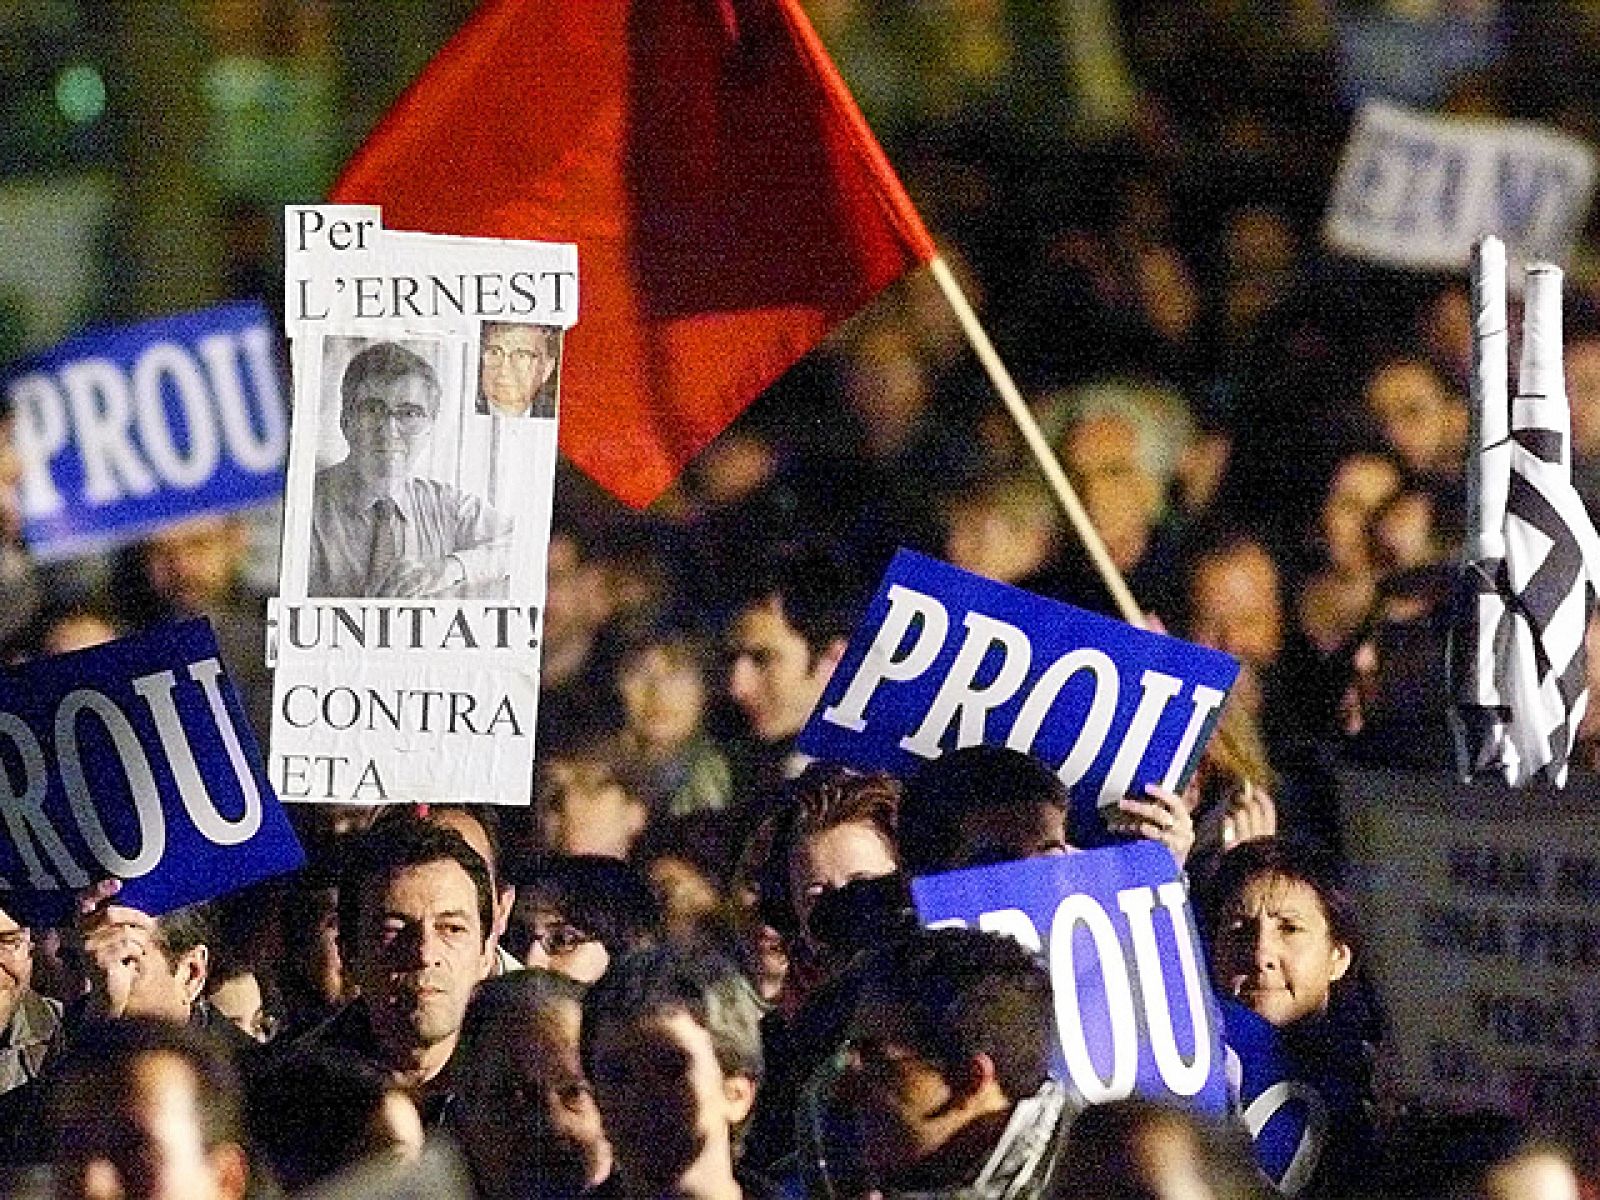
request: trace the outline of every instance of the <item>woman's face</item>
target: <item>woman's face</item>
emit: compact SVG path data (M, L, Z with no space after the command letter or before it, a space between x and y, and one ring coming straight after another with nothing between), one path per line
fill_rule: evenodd
M1267 875L1249 880L1225 905L1218 924L1213 949L1213 967L1218 987L1279 1028L1326 1010L1332 984L1346 974L1353 958L1349 947L1333 938L1321 898L1311 886L1299 880Z
M705 706L704 680L697 665L657 645L648 649L620 674L619 685L630 729L649 746L667 749L676 748L689 740L699 729Z
M790 860L790 883L794 909L802 929L807 927L812 909L822 895L857 880L874 879L893 874L897 868L893 848L878 828L869 822L854 821L826 829L801 839L795 848Z

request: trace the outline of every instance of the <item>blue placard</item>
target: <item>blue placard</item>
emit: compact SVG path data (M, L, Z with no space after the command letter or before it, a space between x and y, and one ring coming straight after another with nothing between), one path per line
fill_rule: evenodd
M37 557L49 561L130 541L189 516L228 511L269 500L282 492L287 436L287 419L273 327L259 303L239 303L129 326L85 333L7 371L5 387L15 416L15 438L24 473L20 488L24 536Z
M818 758L906 775L948 750L978 744L1002 744L1033 754L1056 768L1074 795L1073 832L1078 839L1104 837L1094 811L1157 781L1179 791L1187 784L1239 669L1229 656L997 583L903 549L898 552L797 745Z
M0 879L6 909L19 908L35 918L59 916L76 891L107 877L123 879L120 901L154 914L214 897L303 865L304 855L265 774L258 747L234 688L222 670L216 640L208 621L198 620L166 625L111 643L38 661L0 674Z
M1216 1115L1227 1111L1228 1091L1221 1022L1185 887L1170 852L1156 843L1144 842L1071 855L1032 859L914 879L912 889L918 915L925 925L963 924L1009 934L1046 957L1056 998L1059 1078L1085 1103L1107 1103L1134 1094Z

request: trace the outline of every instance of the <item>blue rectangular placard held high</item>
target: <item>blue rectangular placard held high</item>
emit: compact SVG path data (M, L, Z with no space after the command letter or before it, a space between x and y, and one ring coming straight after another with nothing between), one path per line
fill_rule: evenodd
M1237 661L1226 655L997 583L903 549L897 554L799 740L799 749L818 758L907 776L949 750L979 744L1005 745L1034 755L1055 768L1073 794L1073 836L1082 845L1105 839L1096 813L1154 781L1181 792L1198 761L1238 672Z
M1057 1074L1081 1103L1104 1103L1135 1095L1218 1115L1226 1110L1228 1099L1222 1025L1183 881L1169 852L1157 843L1143 842L1070 855L1039 858L918 878L911 884L918 917L928 926L960 924L1014 936L1048 962L1057 1017Z
M106 877L124 880L118 901L154 914L214 897L303 865L304 854L270 785L238 696L223 670L210 624L197 620L162 626L116 642L51 657L0 674L0 905L35 920L59 918L69 907L74 893Z
M5 387L15 418L15 439L23 470L20 491L24 535L36 557L49 561L129 542L187 517L239 509L281 494L287 441L287 415L273 329L265 308L254 302L232 304L129 326L86 332L6 371Z

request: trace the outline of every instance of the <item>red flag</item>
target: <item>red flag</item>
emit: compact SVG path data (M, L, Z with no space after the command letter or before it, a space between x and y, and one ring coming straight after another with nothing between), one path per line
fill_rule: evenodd
M386 227L441 233L575 242L579 247L580 319L569 338L564 365L561 445L567 455L621 500L642 508L662 492L695 454L801 355L888 284L937 253L927 232L796 0L489 0L433 61L348 165L330 197L337 202L382 204Z

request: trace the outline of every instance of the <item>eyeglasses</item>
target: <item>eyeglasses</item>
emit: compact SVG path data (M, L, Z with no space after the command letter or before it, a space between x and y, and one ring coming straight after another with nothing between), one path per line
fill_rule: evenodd
M31 947L31 931L26 928L12 930L0 934L0 958L12 958L19 957L27 952Z
M594 936L568 924L555 925L541 933L533 933L530 939L530 951L533 945L541 946L547 955L554 957L570 953L582 945L599 940Z
M481 357L484 365L496 370L503 366L509 356L511 363L519 370L527 370L536 360L542 361L548 357L545 353L521 347L514 348L509 351L499 345L490 345L483 348Z
M353 407L354 416L361 422L374 425L393 419L401 431L407 433L415 433L429 425L433 419L433 413L421 405L403 405L391 408L381 397L373 396L358 400Z

